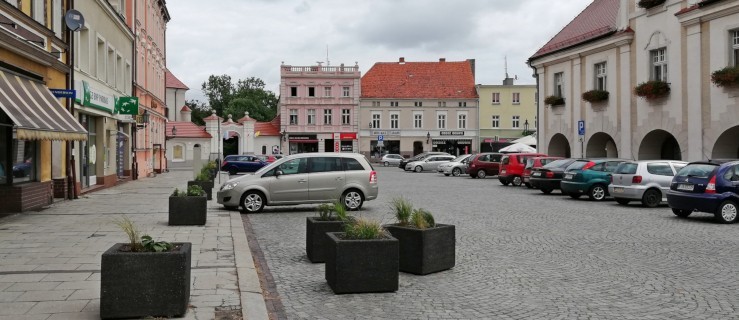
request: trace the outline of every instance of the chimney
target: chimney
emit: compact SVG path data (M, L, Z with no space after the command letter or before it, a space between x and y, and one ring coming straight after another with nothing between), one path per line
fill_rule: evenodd
M181 121L187 122L191 122L191 112L189 109L185 108L183 108L180 112L181 117Z
M469 63L472 71L473 79L475 75L475 59L467 59L467 60Z
M629 26L629 7L628 0L620 0L619 5L618 17L617 26L617 30L621 31L627 29Z
M446 61L446 59L444 58L439 58L439 62L442 63Z
M399 64L404 64L405 62L405 61L404 57L400 57L399 60Z

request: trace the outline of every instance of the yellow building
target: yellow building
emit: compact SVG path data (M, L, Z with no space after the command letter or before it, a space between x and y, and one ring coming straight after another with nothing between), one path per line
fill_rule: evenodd
M536 85L514 85L512 78L506 78L503 85L476 85L476 89L479 96L479 122L480 152L496 151L507 145L512 141L534 133L537 126L536 101Z

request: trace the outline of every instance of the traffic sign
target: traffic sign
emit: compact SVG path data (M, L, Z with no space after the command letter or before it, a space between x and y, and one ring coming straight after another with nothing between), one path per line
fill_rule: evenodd
M49 89L55 97L60 98L69 98L74 99L76 96L76 92L75 90L61 89Z
M582 136L586 135L585 134L585 122L583 120L579 120L581 121L578 121L578 134Z
M384 141L384 136L382 135L378 135L377 140L380 141Z

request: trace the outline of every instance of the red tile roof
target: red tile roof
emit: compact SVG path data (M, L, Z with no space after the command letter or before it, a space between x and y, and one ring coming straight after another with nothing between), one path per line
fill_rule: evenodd
M277 115L272 121L268 122L257 122L255 125L255 133L258 132L260 133L260 136L280 136L280 115Z
M206 131L204 127L197 126L194 122L173 121L166 122L166 133L165 131L166 138L212 138L212 136ZM172 135L172 130L175 126L177 130L176 136Z
M469 99L479 98L475 89L475 80L470 60L457 62L383 62L375 63L361 79L361 98L400 98Z
M580 44L587 41L615 32L617 28L620 1L616 0L595 0L529 59L534 59L553 52Z
M181 89L189 90L189 88L177 78L167 69L165 74L166 88L170 88Z
M209 116L205 118L202 119L205 120L219 120L219 121L223 120L223 118L216 116L215 113L214 113Z
M191 109L186 105L179 111L184 112L191 112Z

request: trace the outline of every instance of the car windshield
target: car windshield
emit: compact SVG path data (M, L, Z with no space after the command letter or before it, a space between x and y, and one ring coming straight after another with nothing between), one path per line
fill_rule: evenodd
M525 168L528 169L532 168L534 163L534 159L530 158L531 159L527 159L526 162Z
M570 160L564 159L559 159L561 160L556 160L549 163L543 166L543 168L557 168L565 165L570 162Z
M718 167L718 165L712 164L689 164L683 168L678 172L677 176L684 177L691 177L708 178L711 173Z
M625 162L620 164L619 164L615 171L616 174L636 174L637 169L638 165L637 163L629 162Z
M566 168L566 171L577 170L579 170L586 166L589 162L590 161L585 160L583 161L576 161Z

